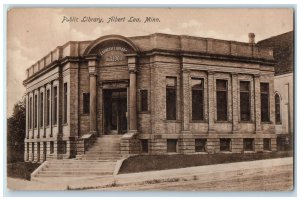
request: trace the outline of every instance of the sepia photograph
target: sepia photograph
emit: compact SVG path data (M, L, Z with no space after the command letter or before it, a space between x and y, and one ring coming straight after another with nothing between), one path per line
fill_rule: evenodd
M295 7L231 7L208 8L202 7L179 8L175 7L138 8L102 7L11 7L6 12L7 33L6 44L6 143L6 187L9 192L28 191L106 191L215 192L292 192L295 186L294 159L295 142L294 131L294 26Z

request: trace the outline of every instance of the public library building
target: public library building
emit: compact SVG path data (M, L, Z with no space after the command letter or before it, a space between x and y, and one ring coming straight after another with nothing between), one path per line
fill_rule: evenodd
M115 146L114 151L123 156L135 154L167 154L172 153L185 154L206 153L210 154L222 152L234 153L276 151L274 84L274 61L272 49L258 47L254 41L254 34L249 34L249 43L245 43L181 35L173 35L156 33L151 35L132 37L125 37L117 35L108 35L89 41L71 41L56 48L43 58L27 69L27 77L24 83L26 90L26 120L25 161L41 162L48 159L83 158L88 153L90 148L97 146ZM99 151L99 156L107 153ZM113 139L113 144L107 139Z

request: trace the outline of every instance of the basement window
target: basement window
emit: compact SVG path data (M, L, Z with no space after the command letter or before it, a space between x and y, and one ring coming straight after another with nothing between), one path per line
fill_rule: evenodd
M50 152L51 154L54 153L54 142L52 140L50 143Z
M195 139L195 152L206 152L206 147L207 139Z
M247 138L243 140L244 142L244 151L254 151L254 139L252 138Z
M167 139L167 152L170 153L176 153L177 151L177 139Z
M263 141L263 150L267 151L271 151L271 139L268 138L264 138Z
M146 139L142 139L140 140L141 146L141 152L144 153L148 153L148 140Z
M231 151L231 139L227 138L221 138L220 141L220 151Z
M67 152L67 141L63 141L62 144L62 154L66 154Z

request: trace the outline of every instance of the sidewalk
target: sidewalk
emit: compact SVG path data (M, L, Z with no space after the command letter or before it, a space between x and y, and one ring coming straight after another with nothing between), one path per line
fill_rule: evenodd
M155 183L171 182L195 180L204 180L208 179L213 180L213 179L217 180L223 177L238 177L241 175L252 175L258 172L270 172L278 166L293 166L293 157L288 158L282 158L252 161L232 163L222 164L203 166L175 169L155 171L136 173L124 174L106 177L81 178L70 180L67 178L50 178L47 180L32 182L33 181L18 182L17 186L13 184L16 179L8 178L8 182L13 182L8 186L13 186L14 189L35 190L61 190L72 189L76 190L93 189L104 190L107 188L130 185L139 185Z

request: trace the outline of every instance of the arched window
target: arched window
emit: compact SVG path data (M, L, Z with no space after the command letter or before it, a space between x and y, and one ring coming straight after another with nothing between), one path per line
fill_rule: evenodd
M280 106L280 97L278 93L276 93L275 96L275 120L276 124L280 124L281 122Z

